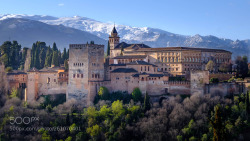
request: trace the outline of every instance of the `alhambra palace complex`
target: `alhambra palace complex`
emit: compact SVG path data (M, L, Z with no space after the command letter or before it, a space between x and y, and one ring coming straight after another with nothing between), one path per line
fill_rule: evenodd
M160 97L169 94L192 94L196 92L205 93L209 93L214 88L221 88L226 93L233 90L236 93L241 93L246 91L242 83L229 83L209 84L209 79L215 77L221 80L228 80L233 74L210 74L204 69L209 60L213 60L216 64L215 70L219 68L220 64L230 62L232 53L228 51L219 49L196 48L186 47L174 47L152 48L144 44L128 44L124 42L120 42L120 38L115 27L114 27L109 38L110 48L110 57L104 58L104 45L90 44L69 44L69 71L65 72L64 68L55 67L38 70L34 68L23 72L4 73L4 65L0 65L1 78L6 77L8 82L0 81L8 86L9 91L13 87L25 89L25 100L29 101L36 100L39 96L44 95L66 94L66 100L74 99L79 102L88 104L92 103L96 94L101 86L107 87L110 92L120 91L131 94L134 88L138 87L144 95L146 92L152 97ZM179 81L169 79L174 76L185 78Z

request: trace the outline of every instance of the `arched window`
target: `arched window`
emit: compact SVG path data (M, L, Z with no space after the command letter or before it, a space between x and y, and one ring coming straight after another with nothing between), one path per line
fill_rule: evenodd
M177 63L179 60L177 56L176 61Z
M174 62L174 57L173 59L172 57L173 61L171 62Z
M47 82L49 85L50 81L50 78L48 77Z
M142 77L141 81L144 81L144 77Z

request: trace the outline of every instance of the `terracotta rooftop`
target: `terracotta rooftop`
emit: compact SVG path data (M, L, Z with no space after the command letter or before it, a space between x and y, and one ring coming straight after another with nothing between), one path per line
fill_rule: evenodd
M116 49L122 49L120 48L127 49L133 49L148 48L152 48L147 45L143 44L128 44L124 42L122 42L118 44L115 48Z
M125 56L117 56L112 59L143 59L147 57L147 55L127 55Z
M15 71L7 73L7 75L14 75L27 74L27 73L20 71Z
M165 75L161 74L150 74L143 72L145 73L138 73L131 76L135 77L139 77L141 75L148 75L148 77L163 77Z
M163 47L161 48L141 48L136 51L140 51L138 52L143 51L165 51L174 50L172 51L177 50L183 51L188 50L194 50L198 51L213 52L226 52L230 53L232 52L221 49L218 49L204 48L186 47Z
M129 73L136 72L134 73L138 72L134 69L132 68L118 68L114 70L113 69L112 73Z
M39 70L34 67L27 72L57 72L59 70L64 70L64 68L62 67L57 67L49 68L49 67L41 69L42 70Z
M157 67L156 65L148 63L149 62L141 61L134 61L126 64L129 65L151 65Z
M110 64L110 66L126 66L126 64Z

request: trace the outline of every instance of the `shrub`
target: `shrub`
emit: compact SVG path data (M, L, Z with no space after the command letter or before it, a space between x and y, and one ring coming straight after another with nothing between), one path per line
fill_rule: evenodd
M210 81L210 83L219 83L219 79L217 78L211 78Z
M102 86L102 88L101 86L98 92L98 95L101 100L108 100L109 98L109 92L107 88Z
M135 102L141 101L142 97L142 94L139 88L134 88L133 92L132 93L132 97Z

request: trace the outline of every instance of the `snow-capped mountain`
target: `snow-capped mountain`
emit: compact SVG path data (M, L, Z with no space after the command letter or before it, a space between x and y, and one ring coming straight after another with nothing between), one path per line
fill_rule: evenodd
M245 55L249 56L250 40L238 40L234 41L229 39L219 38L211 35L209 36L202 36L198 34L193 36L187 36L171 33L160 29L147 27L133 27L125 25L115 25L119 35L121 37L121 41L124 41L128 43L143 43L148 45L152 47L159 47L180 46L193 47L216 48L225 49L233 52L233 56L241 55ZM0 15L0 21L10 18L21 18L35 20L48 24L53 25L62 25L91 33L105 40L107 40L112 29L114 24L97 21L89 18L77 16L71 17L59 17L61 18L49 16L31 15L20 15L8 14L6 15Z
M55 41L60 49L66 48L64 47L68 48L69 44L80 43L84 43L89 42L93 40L95 43L100 44L107 44L107 41L92 34L91 33L72 28L63 26L64 25L51 25L38 21L28 19L16 18L8 18L4 20L0 20L0 44L8 40L16 40L24 47L31 47L34 42L39 41L43 41L47 43L47 45L52 45Z

